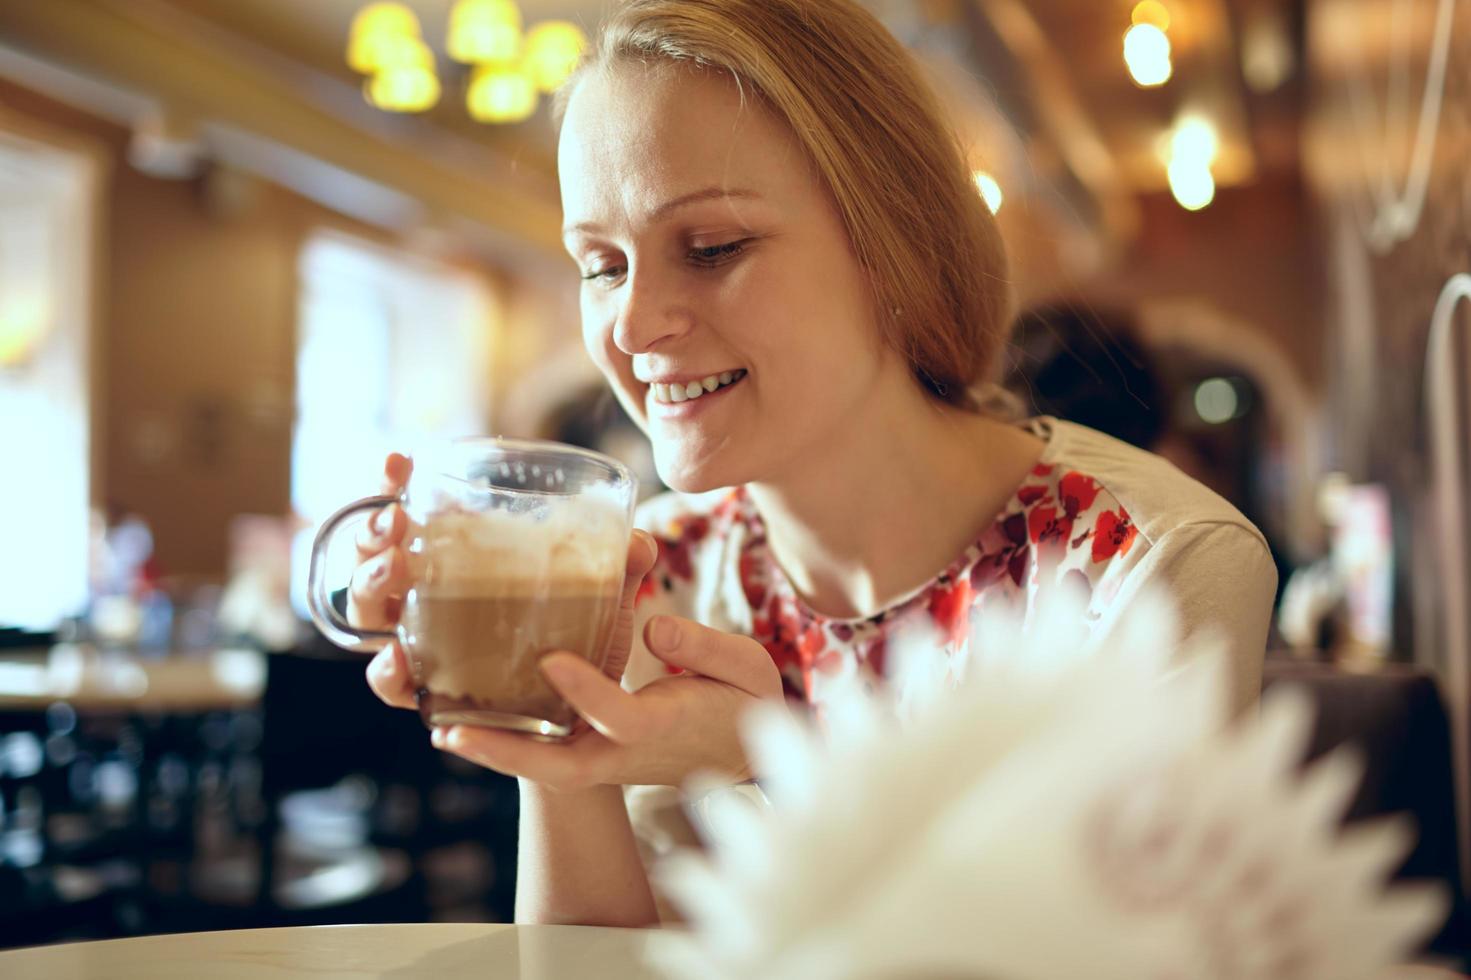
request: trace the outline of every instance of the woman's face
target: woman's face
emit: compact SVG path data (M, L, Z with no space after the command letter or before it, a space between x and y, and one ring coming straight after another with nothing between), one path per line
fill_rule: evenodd
M784 125L752 99L742 108L739 89L728 75L665 65L625 65L586 74L572 93L561 134L559 164L567 248L583 274L581 306L585 344L625 408L651 438L659 474L670 487L690 493L749 482L781 480L854 425L882 373L903 369L879 340L868 281L850 246L836 206Z

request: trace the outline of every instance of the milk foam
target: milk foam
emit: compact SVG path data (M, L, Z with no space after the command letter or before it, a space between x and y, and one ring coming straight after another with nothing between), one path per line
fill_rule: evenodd
M504 510L443 510L429 515L421 529L422 551L416 557L421 568L416 587L421 594L444 597L578 595L600 595L621 584L627 553L629 525L626 511L618 498L591 492L563 499L552 498L535 514L514 514Z

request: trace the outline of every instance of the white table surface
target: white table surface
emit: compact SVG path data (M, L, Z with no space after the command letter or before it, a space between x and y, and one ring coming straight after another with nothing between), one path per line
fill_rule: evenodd
M0 951L0 977L4 980L235 980L569 980L653 980L659 976L643 964L643 953L653 931L572 926L519 926L503 924L396 924L324 926L176 934ZM1429 967L1405 966L1390 970L1381 980L1464 980L1461 975Z
M642 952L651 935L649 931L573 926L517 926L502 924L400 924L327 926L193 933L57 945L0 952L0 976L7 980L187 980L357 980L370 977L391 980L569 980L586 977L601 980L631 980L657 976L643 965Z

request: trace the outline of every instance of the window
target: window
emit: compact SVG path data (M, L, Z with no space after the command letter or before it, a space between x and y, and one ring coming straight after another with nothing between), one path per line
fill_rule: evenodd
M4 560L0 562L0 625L35 630L51 630L65 617L82 613L88 598L88 543L90 491L89 296L94 174L90 158L0 132L0 515L4 515Z
M407 451L427 440L482 434L488 427L490 339L498 311L483 280L463 271L336 234L322 233L310 239L301 256L297 372L297 415L292 452L291 492L294 511L311 526L299 536L293 554L292 593L297 612L305 613L304 593L311 539L317 525L339 507L378 488L383 457L390 451ZM351 548L337 548L328 564L329 581L345 582L350 572Z

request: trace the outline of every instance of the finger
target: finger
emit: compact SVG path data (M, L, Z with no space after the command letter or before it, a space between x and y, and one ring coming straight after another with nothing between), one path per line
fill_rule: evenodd
M542 658L539 665L548 682L582 718L601 734L620 744L634 744L646 738L649 718L633 695L623 690L619 684L583 658L571 653L553 653Z
M597 784L618 748L597 733L589 731L571 741L556 743L539 742L514 733L470 726L457 725L446 728L436 728L431 738L435 746L477 764L511 776L528 779L560 788L580 788Z
M723 632L680 617L662 615L654 617L644 626L644 641L650 652L664 662L726 683L757 697L769 697L781 689L779 674L767 651L752 639Z
M392 706L411 709L416 707L415 688L405 657L397 640L393 640L373 657L366 670L368 685L382 701Z
M355 540L359 564L366 563L390 547L400 543L407 525L407 517L399 504L392 504L387 507L378 510L368 522L359 527Z
M631 536L619 609L610 634L604 661L604 674L616 680L620 680L631 649L635 616L634 607L639 589L658 558L658 545L647 531L635 528Z
M395 452L388 454L385 460L383 478L380 487L380 493L386 495L396 495L401 492L412 474L413 464L409 457Z
M393 547L355 569L349 588L349 619L356 626L377 630L390 624L388 603L391 598L403 595L410 585L407 559L400 547Z

